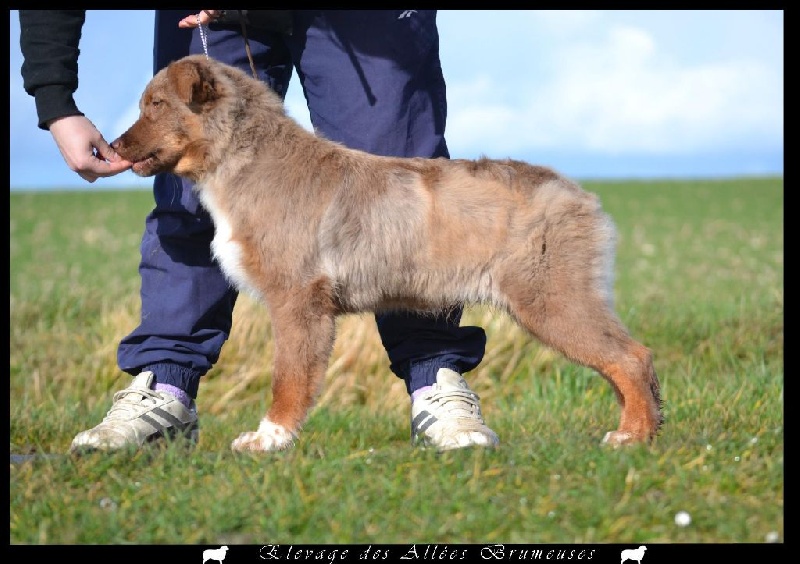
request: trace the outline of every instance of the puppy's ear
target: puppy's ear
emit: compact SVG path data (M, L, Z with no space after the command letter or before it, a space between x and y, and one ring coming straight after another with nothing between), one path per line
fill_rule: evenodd
M167 71L167 77L181 100L195 111L199 111L202 106L219 98L216 81L208 65L201 61L195 61L179 60L169 65Z

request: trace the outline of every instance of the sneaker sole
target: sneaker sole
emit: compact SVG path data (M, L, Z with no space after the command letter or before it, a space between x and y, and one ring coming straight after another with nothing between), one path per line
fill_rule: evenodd
M133 452L143 448L167 448L171 446L193 449L199 440L199 425L195 424L185 429L177 429L172 427L165 433L155 433L149 436L142 445L127 444L120 447L111 447L87 444L71 445L68 454L87 454L95 452L100 452L105 453L130 451Z
M481 433L475 433L482 438L480 441L472 440L467 444L454 444L446 446L441 446L436 444L430 439L424 436L417 436L412 439L412 446L419 448L433 448L440 452L451 450L456 450L464 448L495 448L499 447L499 439L493 439Z

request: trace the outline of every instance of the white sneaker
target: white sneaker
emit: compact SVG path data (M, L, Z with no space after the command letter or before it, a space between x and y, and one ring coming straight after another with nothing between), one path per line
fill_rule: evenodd
M184 437L189 439L193 445L197 442L199 434L198 418L194 401L188 409L172 394L151 389L154 377L152 372L146 371L136 376L130 386L114 394L114 403L101 423L93 428L79 433L72 442L69 452L79 452L91 450L111 451L131 447L140 447L149 442Z
M442 367L437 373L437 382L430 391L420 396L411 404L411 416L412 443L435 447L440 450L446 450L474 446L493 447L499 445L499 437L485 425L481 412L478 395L471 391L466 382L458 372Z

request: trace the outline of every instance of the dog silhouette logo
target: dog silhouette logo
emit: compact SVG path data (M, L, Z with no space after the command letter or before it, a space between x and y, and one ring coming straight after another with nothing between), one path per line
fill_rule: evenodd
M228 550L228 546L222 546L218 549L212 549L204 550L203 555L203 563L205 564L207 561L212 560L219 562L221 564L225 558Z
M621 552L621 564L625 563L627 560L631 560L635 561L639 564L641 564L641 562L644 557L646 549L646 546L641 546L637 549L626 549Z

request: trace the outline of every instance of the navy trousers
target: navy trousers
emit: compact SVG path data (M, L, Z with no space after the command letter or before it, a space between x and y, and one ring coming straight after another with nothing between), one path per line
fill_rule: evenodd
M449 157L445 138L446 104L445 85L439 59L439 42L435 11L294 11L294 33L286 35L248 26L247 35L258 76L284 97L294 69L304 92L313 126L318 134L350 147L386 156ZM191 182L170 174L158 174L154 180L155 207L146 219L141 246L141 323L118 345L118 366L132 376L144 370L152 370L158 382L178 386L195 398L200 379L218 359L222 346L230 334L233 308L237 297L211 256L210 245L215 231L211 220L193 192ZM446 315L432 317L403 312L376 315L377 327L390 361L390 369L405 382L409 392L434 383L437 370L444 366L463 373L478 365L484 354L486 337L481 327L460 327L461 309L457 309ZM154 46L154 72L186 54L204 53L199 30L181 30L176 24L188 11L156 11ZM251 73L240 25L206 27L208 55Z

